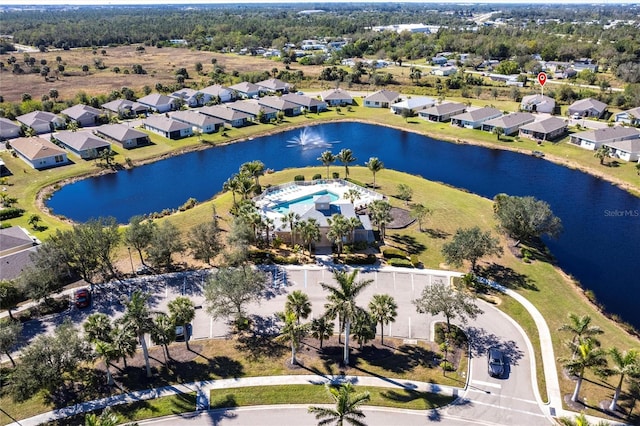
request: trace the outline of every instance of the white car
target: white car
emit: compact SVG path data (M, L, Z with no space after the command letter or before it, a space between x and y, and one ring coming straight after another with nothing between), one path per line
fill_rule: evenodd
M581 115L580 114L576 112L576 114L575 112L572 116L573 119L580 119L581 117Z

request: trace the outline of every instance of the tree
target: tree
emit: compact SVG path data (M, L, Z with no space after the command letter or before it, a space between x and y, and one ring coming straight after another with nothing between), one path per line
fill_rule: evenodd
M127 368L127 358L132 356L135 354L137 347L137 337L132 329L124 325L117 322L116 321L110 334L110 341L116 353L118 358L122 359L124 367Z
M405 202L405 205L408 205L408 203L411 199L413 194L413 188L407 184L399 184L397 187L398 194L397 197Z
M357 161L357 160L353 155L352 149L343 148L336 156L336 160L340 162L344 165L345 169L345 178L349 178L349 165Z
M391 222L393 218L391 214L391 204L384 200L376 200L369 206L370 212L370 216L372 221L378 228L380 235L380 239L384 240L386 233L386 225Z
M195 317L195 307L191 299L181 296L168 303L168 307L171 317L171 318L175 325L182 325L185 333L185 343L188 350L190 350L188 340L189 342L188 329L189 325Z
M116 152L111 150L112 149L105 149L101 151L100 152L98 158L104 165L104 167L111 168L113 167L114 163L114 158L115 158L117 154Z
M132 331L137 337L142 349L145 363L147 378L152 376L149 360L149 356L145 338L145 334L152 330L152 324L151 313L147 303L150 296L141 292L140 290L136 290L130 297L123 300L125 307L125 311L124 315L121 319L121 323Z
M419 203L411 205L410 214L412 218L416 219L418 221L419 227L420 232L424 231L423 230L422 226L425 219L428 215L432 214L431 210L422 204Z
M502 135L505 133L504 128L499 126L495 126L493 129L492 133L496 134L497 140L500 140Z
M151 241L156 225L152 220L145 220L143 216L136 215L131 218L127 227L124 232L124 242L134 248L138 253L142 264L144 264L143 252L149 245Z
M116 413L112 412L110 407L106 407L99 416L94 413L87 414L85 418L85 422L84 426L116 426L121 424L120 418ZM131 424L128 425L131 426Z
M291 235L291 245L293 246L295 243L295 232L298 227L298 222L301 218L301 216L297 213L293 211L289 211L285 216L285 219L289 225L289 227Z
M615 389L614 396L609 406L609 410L613 412L617 411L617 403L620 395L623 382L625 376L632 374L640 368L640 351L633 349L622 352L617 348L613 347L608 352L613 363L613 367L607 371L608 375L618 375L620 376L618 384Z
M299 320L294 311L287 311L280 316L283 319L285 324L280 333L275 339L277 342L290 343L291 349L291 365L297 365L296 352L299 347L302 340L308 332L308 324L300 325Z
M17 286L15 281L4 280L0 280L0 309L6 309L9 315L10 319L14 319L12 315L12 310L20 299L20 292Z
M357 269L350 273L345 271L335 270L333 275L337 285L331 285L324 283L320 283L321 287L330 293L327 297L328 302L325 306L327 316L331 318L339 317L344 325L345 338L343 360L345 366L349 366L349 339L351 323L359 312L363 311L362 307L357 306L356 301L357 296L368 286L374 281L372 280L362 280L355 282L358 273Z
M558 359L568 371L577 377L576 385L570 401L577 402L585 371L588 369L594 369L598 374L606 365L606 359L604 353L601 349L596 347L595 343L589 339L584 340L578 340L575 351L576 356L569 359L565 358Z
M610 149L608 146L602 145L595 151L594 156L595 157L599 159L600 163L600 165L604 165L604 160L610 156Z
M329 393L335 402L335 409L313 406L309 407L308 412L315 414L316 420L320 420L319 425L327 425L334 424L337 426L342 426L345 422L354 426L367 426L360 420L365 418L365 414L358 407L370 400L370 392L356 393L352 383L348 382L336 387L326 385Z
M511 237L516 240L515 246L517 247L522 241L529 241L535 238L539 238L543 235L547 235L550 237L556 237L562 231L562 224L560 218L556 217L547 203L529 196L525 197L509 196L505 194L499 194L494 197L494 214L499 223L499 227L503 230Z
M455 266L461 266L464 260L471 262L471 272L476 272L477 261L483 257L495 255L500 256L503 251L498 239L491 236L491 231L483 232L479 227L475 227L465 229L459 228L451 241L443 245L442 252L446 262Z
M312 251L312 242L320 240L321 236L319 223L313 218L309 218L298 223L297 229L302 239L303 243L308 249L310 256Z
M573 334L572 339L569 343L570 348L571 347L577 350L576 341L588 339L593 340L596 345L600 345L595 336L603 334L604 332L600 327L591 325L592 318L588 315L579 316L574 313L568 313L569 322L562 325L558 330L570 332ZM575 350L573 355L576 355Z
M41 218L38 214L33 214L29 217L28 224L33 228L31 229L37 230L39 226L38 224L40 223L42 219Z
M18 343L23 330L23 326L21 322L10 318L8 319L0 319L0 352L4 353L7 356L14 367L17 365L11 355L11 351Z
M323 317L311 319L310 328L311 336L319 340L320 345L320 349L322 349L324 340L329 338L333 335L334 329L334 323L323 316Z
M384 165L382 161L381 161L376 157L370 157L369 162L368 160L365 164L370 171L372 172L373 178L373 188L376 188L376 173L384 169Z
M381 344L384 344L384 324L389 324L389 322L395 322L395 318L397 317L397 304L392 296L385 294L378 294L373 296L373 297L369 304L369 310L373 318L380 324L381 334Z
M369 312L362 310L355 316L351 330L352 336L359 346L359 349L362 349L364 345L375 338L376 332L376 320Z
M319 161L326 167L326 178L329 179L329 171L330 165L334 163L336 161L336 157L335 155L330 152L332 151L327 150L322 153L317 159Z
M451 320L458 318L463 324L467 323L468 318L473 319L484 312L475 304L473 297L466 293L454 290L451 286L443 283L436 283L424 288L420 298L413 301L418 313L427 313L431 315L436 315L441 314L445 317L447 325L447 332L451 332Z
M311 303L307 294L306 294L300 290L294 290L293 292L287 295L287 299L285 305L285 312L293 312L295 316L297 323L300 324L300 319L307 319L311 311Z
M176 339L175 324L176 324L169 316L162 312L158 312L153 318L153 326L150 333L150 336L154 344L162 345L166 365L171 358L169 350L169 344Z
M361 195L362 195L360 191L354 188L349 188L344 194L344 198L349 199L350 203L354 205L355 200L361 199Z
M109 317L103 313L94 313L89 315L83 325L86 340L93 343L100 341L105 342L112 342L111 334L113 330L113 326Z
M265 274L259 271L243 268L222 267L214 274L211 277L204 287L204 293L206 301L208 305L207 312L215 318L224 317L233 315L235 320L243 319L246 316L245 307L248 303L259 302L267 282Z
M97 355L102 358L105 364L107 379L107 385L111 386L115 383L110 369L111 361L112 361L118 358L116 350L113 347L111 343L103 341L96 341L94 349Z
M346 219L342 214L336 214L331 217L331 219L326 219L330 227L326 237L336 245L338 253L338 259L343 251L344 242L345 238L351 233L351 225L350 221Z
M169 270L172 266L172 254L181 252L184 247L180 237L180 232L178 228L170 222L166 221L159 226L154 228L149 244L146 250L147 255L152 265L158 267L163 267Z
M222 246L219 240L220 232L217 221L215 219L208 222L199 223L189 230L187 245L191 251L194 258L198 260L202 260L211 265L211 260L215 258L221 250Z
M252 177L254 180L256 188L260 188L259 177L264 175L265 167L264 163L258 160L245 163L240 166L240 174L245 174Z

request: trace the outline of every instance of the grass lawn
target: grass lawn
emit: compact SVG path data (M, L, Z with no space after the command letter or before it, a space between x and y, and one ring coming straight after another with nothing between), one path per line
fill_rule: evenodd
M210 405L212 409L262 405L293 404L330 404L334 402L329 394L326 387L322 385L275 385L260 387L248 387L212 390L210 394ZM436 408L448 404L453 401L454 397L426 392L421 392L397 388L384 388L364 386L354 386L356 392L370 392L371 400L365 405L399 408L417 410L426 410Z

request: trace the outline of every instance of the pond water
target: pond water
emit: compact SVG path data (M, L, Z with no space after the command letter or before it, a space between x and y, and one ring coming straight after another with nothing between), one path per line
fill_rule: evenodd
M244 142L186 154L128 170L84 180L65 186L54 194L47 204L55 213L80 222L99 216L115 216L120 223L126 223L134 215L161 211L166 208L177 208L191 197L203 202L221 191L223 183L245 162L259 159L269 168L277 170L321 164L317 159L323 150L330 149L335 153L344 148L352 149L361 166L372 156L380 158L388 169L395 169L459 187L491 199L499 193L521 196L530 195L548 202L556 215L562 218L564 229L558 240L545 240L562 269L576 277L584 287L592 290L607 309L640 329L640 281L637 274L640 250L640 199L602 180L582 172L566 168L532 156L494 149L442 142L425 136L389 128L361 123L331 123L303 130L297 129ZM344 168L334 164L331 169L343 173ZM309 137L315 148L303 142Z

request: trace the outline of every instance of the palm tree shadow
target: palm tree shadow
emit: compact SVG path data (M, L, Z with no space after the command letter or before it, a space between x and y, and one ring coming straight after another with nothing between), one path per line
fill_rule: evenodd
M479 266L479 275L485 277L502 285L508 288L520 288L530 290L538 291L538 288L533 280L526 275L519 273L508 267L494 263L492 263L487 266Z

